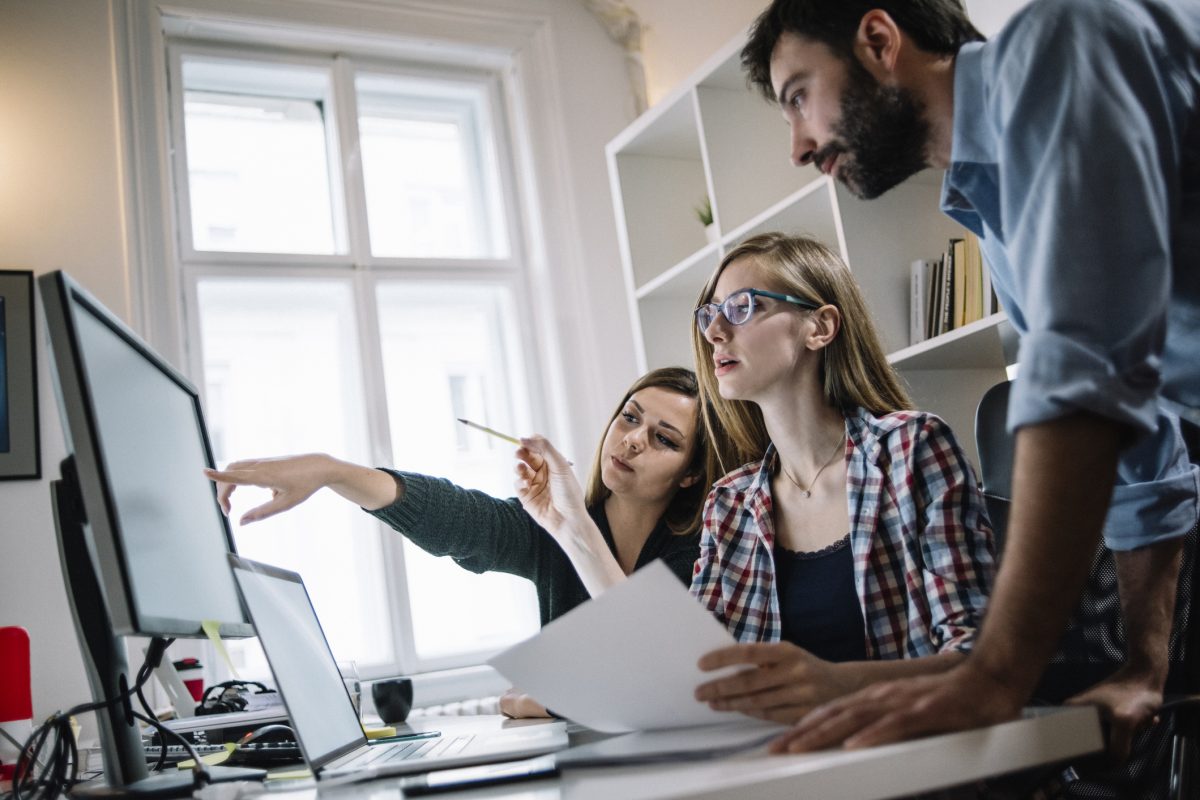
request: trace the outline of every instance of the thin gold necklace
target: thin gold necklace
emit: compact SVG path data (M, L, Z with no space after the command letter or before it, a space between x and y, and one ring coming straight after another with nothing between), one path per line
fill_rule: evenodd
M835 461L839 453L843 451L845 440L845 432L839 439L838 444L828 461L823 464L818 470L811 481L808 489L803 486L786 471L780 459L780 470L788 480L800 490L804 498L810 498L812 493L812 489L816 484L819 477L822 472Z

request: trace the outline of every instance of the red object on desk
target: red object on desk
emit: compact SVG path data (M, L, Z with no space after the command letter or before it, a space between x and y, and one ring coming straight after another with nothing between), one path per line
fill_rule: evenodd
M30 642L28 633L23 627L0 627L0 723L32 720L30 656ZM10 780L16 763L0 763L0 780Z
M23 627L0 627L0 722L31 719L33 715L31 697L30 642L28 633Z

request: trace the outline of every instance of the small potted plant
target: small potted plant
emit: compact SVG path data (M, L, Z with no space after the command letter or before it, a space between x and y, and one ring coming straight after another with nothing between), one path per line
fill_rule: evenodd
M693 208L698 219L704 227L706 238L709 243L717 242L719 235L714 220L711 202L706 195L701 204Z

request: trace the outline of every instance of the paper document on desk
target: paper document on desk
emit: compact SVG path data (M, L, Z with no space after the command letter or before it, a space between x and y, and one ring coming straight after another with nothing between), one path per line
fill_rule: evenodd
M738 713L714 711L694 698L695 686L734 671L703 673L696 665L702 654L736 643L730 634L686 589L660 560L634 572L630 578L544 627L540 633L494 657L488 662L515 686L558 714L599 731L616 732L678 728L748 720Z

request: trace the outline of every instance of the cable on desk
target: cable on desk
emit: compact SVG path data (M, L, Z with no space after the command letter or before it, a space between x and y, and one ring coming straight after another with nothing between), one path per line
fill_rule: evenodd
M179 740L194 760L193 779L197 788L211 781L207 768L186 738L162 724L152 713L144 714L134 711L131 700L134 695L138 696L144 710L149 711L142 689L160 663L166 649L175 639L153 638L132 687L126 686L123 674L120 695L107 701L82 704L63 712L55 712L30 735L19 755L12 784L12 800L55 800L78 783L78 750L70 724L71 717L83 713L122 706L127 725L136 719L153 727L158 733L163 744L157 768L165 761L167 734Z

